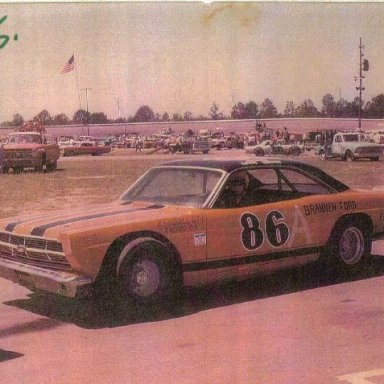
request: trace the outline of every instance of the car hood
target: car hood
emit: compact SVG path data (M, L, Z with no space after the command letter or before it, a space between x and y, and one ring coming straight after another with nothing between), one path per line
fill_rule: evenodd
M119 200L112 203L79 208L62 210L51 213L44 213L29 215L21 215L0 221L0 231L5 231L10 232L16 235L39 236L55 239L59 239L62 233L78 232L91 229L96 227L120 224L125 224L131 222L153 219L157 217L167 215L164 211L177 210L177 208L158 204L139 202L124 202Z
M44 148L45 147L41 144L33 143L29 143L27 144L6 144L2 147L7 151L8 150L29 150L33 149L34 150L42 148Z

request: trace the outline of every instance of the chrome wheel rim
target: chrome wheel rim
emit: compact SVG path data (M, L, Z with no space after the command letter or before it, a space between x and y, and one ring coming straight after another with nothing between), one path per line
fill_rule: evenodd
M143 297L148 297L155 293L159 287L161 278L160 277L160 272L156 263L148 259L143 259L133 264L130 282L131 287L132 291L136 296Z
M344 231L339 244L340 255L344 263L351 265L355 264L359 262L364 252L364 238L361 232L358 228L352 227Z

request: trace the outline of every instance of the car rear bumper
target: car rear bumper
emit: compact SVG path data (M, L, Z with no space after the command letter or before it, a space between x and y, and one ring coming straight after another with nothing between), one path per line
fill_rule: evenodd
M50 270L34 266L26 265L22 263L5 259L0 259L0 277L4 278L19 284L31 290L40 290L57 294L69 297L80 298L90 297L92 293L93 279L89 276L64 271Z

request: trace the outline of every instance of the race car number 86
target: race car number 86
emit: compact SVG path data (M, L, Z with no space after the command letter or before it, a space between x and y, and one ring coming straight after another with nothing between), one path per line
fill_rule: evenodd
M289 229L285 222L284 216L279 211L272 211L267 214L265 225L265 235L260 226L260 221L254 214L248 213L243 214L240 221L243 229L241 237L243 246L249 250L254 250L258 248L263 244L265 236L270 244L275 247L279 247L286 243L289 237Z

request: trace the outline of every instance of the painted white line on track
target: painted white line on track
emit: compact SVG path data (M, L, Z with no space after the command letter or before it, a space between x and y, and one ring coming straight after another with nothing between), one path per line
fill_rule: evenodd
M337 379L341 381L345 381L351 384L374 384L374 382L366 379L375 377L384 376L384 369L377 369L375 370L367 371L349 374L341 376L338 376Z

